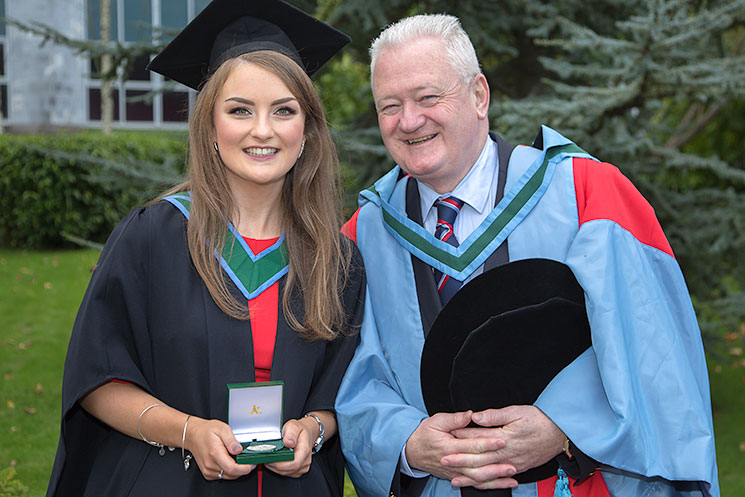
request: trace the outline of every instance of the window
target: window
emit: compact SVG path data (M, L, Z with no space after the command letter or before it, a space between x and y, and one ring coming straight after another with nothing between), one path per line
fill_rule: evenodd
M194 98L194 92L183 86L170 82L146 69L149 59L146 55L137 59L130 69L125 81L114 81L114 124L123 127L141 127L148 124L156 126L183 128L188 116L188 109ZM210 0L110 0L110 40L125 44L141 42L148 43L159 38L167 42L208 4ZM91 60L88 84L88 120L101 121L101 60ZM101 40L100 21L101 17L100 0L86 0L88 39Z
M5 67L5 45L5 24L0 21L0 126L2 123L2 119L8 118L7 89L7 77ZM5 18L5 0L0 0L0 19Z
M129 42L146 42L152 40L152 27L153 25L151 0L124 0L124 41Z
M0 19L5 17L5 0L0 0ZM5 26L3 22L0 22L0 37L5 37Z
M89 89L89 98L90 120L101 120L101 92L99 88ZM115 88L112 92L114 121L119 121L119 91Z
M167 91L162 94L163 102L163 121L168 122L184 122L188 119L189 99L189 92L179 92Z
M7 85L4 83L0 85L0 100L1 104L0 106L2 110L2 118L5 119L8 117L7 94Z
M164 41L170 41L180 29L186 25L189 18L187 4L181 0L161 0L161 21L162 37Z

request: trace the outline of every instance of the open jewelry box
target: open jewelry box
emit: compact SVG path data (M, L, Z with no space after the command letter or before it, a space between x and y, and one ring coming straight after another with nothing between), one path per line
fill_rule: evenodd
M243 451L235 457L238 464L255 464L291 460L295 457L292 449L284 446L281 433L283 414L283 381L270 381L235 384L228 384L228 422L236 438L242 445Z

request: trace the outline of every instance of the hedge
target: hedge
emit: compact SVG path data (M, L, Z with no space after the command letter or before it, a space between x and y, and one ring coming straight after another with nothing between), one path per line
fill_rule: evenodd
M55 135L0 135L0 245L15 248L53 248L72 244L69 239L76 238L102 243L115 225L131 208L148 200L168 186L179 180L186 155L186 138L184 133L152 132L116 132L108 136L92 131Z

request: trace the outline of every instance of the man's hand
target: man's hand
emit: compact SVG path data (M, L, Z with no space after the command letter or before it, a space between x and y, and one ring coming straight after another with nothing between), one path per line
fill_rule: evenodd
M452 484L457 487L466 486L475 486L479 488L499 488L499 479L494 477L500 473L498 468L505 465L511 465L520 473L543 464L559 454L562 450L565 435L550 419L535 406L511 406L501 409L490 409L472 414L472 421L486 428L460 428L453 430L452 434L460 439L477 439L482 438L503 440L504 446L492 454L488 464L484 457L474 454L461 453L448 455L442 458L442 465L463 475L452 478Z
M456 413L439 413L423 420L408 440L406 446L406 458L410 467L425 471L437 477L451 480L462 475L458 468L443 466L442 459L448 456L454 456L458 458L469 458L469 461L491 460L495 451L504 447L504 442L497 437L484 436L456 438L450 433L456 430L465 430L471 419L472 411ZM506 464L492 464L492 471L499 477L508 477L515 474L515 468ZM517 481L507 478L502 478L501 482L503 486L494 488L516 487ZM472 436L474 432L464 432Z

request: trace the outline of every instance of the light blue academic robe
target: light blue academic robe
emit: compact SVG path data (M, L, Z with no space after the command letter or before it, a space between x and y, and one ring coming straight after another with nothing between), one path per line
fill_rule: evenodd
M620 497L719 496L708 378L700 332L682 273L673 255L646 239L658 226L619 223L615 215L580 220L575 161L588 155L580 153L561 154L549 160L542 184L520 212L485 251L487 255L508 236L510 261L544 257L568 264L584 290L593 346L555 377L535 403L583 453L598 461L611 495ZM424 336L408 242L385 224L383 213L405 224L405 180L398 181L398 166L375 183L374 189L362 193L356 223L356 241L366 264L368 290L360 343L344 378L336 402L339 431L349 473L360 497L387 496L402 450L410 435L427 415L420 388L420 360ZM553 147L572 143L548 127L542 127L543 149L518 146L510 156L504 197L493 214L499 214L541 161L550 156ZM430 477L422 496L460 496L449 481ZM639 207L652 210L638 193L615 207L628 218ZM604 177L620 184L627 181L610 165L592 161L592 166L612 171ZM512 492L515 497L536 495L536 484L523 484ZM484 262L479 257L460 273L460 279ZM457 250L463 250L483 231L480 226ZM594 185L583 183L584 196ZM452 269L445 268L451 276L459 277Z

